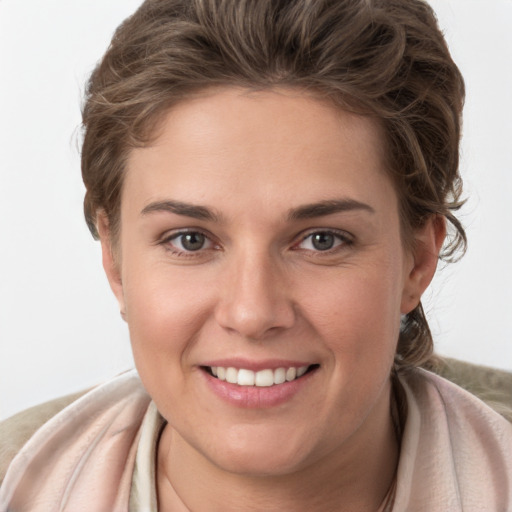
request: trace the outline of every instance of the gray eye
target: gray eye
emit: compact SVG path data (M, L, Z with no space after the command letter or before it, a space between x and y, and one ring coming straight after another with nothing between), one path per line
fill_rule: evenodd
M351 241L344 234L325 230L327 231L315 231L306 236L297 247L301 249L317 252L325 252L343 246L347 246L351 245Z
M181 239L181 244L184 250L189 251L197 251L203 248L206 241L206 237L202 233L196 232L192 232L190 233L183 234L178 237L178 239Z
M336 240L335 236L333 234L326 232L319 232L311 235L311 243L313 247L317 250L321 251L325 251L330 249L334 247Z

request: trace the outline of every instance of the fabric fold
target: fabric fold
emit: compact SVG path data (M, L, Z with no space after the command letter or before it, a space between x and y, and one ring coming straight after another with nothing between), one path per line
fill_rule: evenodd
M142 502L156 508L156 487L155 460L158 440L164 421L144 389L136 372L131 371L93 390L65 409L43 426L29 441L11 463L0 491L0 512L125 512L139 508ZM441 377L422 370L416 370L398 378L407 404L407 414L402 439L393 512L512 512L512 425L474 396Z
M397 476L398 484L394 511L458 512L505 512L512 511L512 425L474 396L441 377L419 370L400 380L406 394L409 411L402 441L402 449Z
M88 510L116 512L126 509L137 446L137 438L141 423L150 401L135 370L124 374L91 391L62 411L39 429L14 459L6 475L0 491L0 511L40 512L59 511L79 512Z

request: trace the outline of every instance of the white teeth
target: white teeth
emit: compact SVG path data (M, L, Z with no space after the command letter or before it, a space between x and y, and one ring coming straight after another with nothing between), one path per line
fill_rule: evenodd
M279 368L274 371L274 384L281 384L285 382L286 380L286 372L285 368Z
M300 377L305 374L308 368L307 366L302 366L297 369L297 377Z
M296 378L297 374L297 371L295 367L291 367L286 370L286 380L288 381L292 381Z
M263 370L256 372L255 377L255 385L258 387L271 387L274 383L274 372L268 368L267 370Z
M253 371L245 369L240 369L238 372L238 385L245 386L254 386L255 382L255 374Z
M238 382L238 370L232 367L228 367L226 371L226 381L230 383L235 384Z
M286 368L282 367L274 370L266 369L255 372L247 369L237 369L233 367L222 367L210 367L211 373L220 380L241 386L245 386L268 387L281 384L292 381L304 375L308 371L308 366Z

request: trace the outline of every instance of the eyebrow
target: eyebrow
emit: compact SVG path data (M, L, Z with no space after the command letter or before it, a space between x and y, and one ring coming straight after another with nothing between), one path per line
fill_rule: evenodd
M150 203L141 211L141 215L145 215L156 212L166 212L189 217L201 220L216 221L220 218L212 210L206 207L172 200L166 200L164 201L158 201Z
M302 220L335 214L336 213L358 210L362 210L371 213L375 213L375 211L370 205L351 199L339 199L337 200L327 200L314 203L308 204L289 210L288 215L288 220ZM212 221L214 222L219 220L219 215L209 208L179 201L169 200L152 202L141 210L141 215L146 215L156 212L166 212L189 217L201 220Z
M290 210L288 214L288 220L302 220L335 214L335 213L346 212L357 210L367 211L368 212L374 214L375 210L369 205L353 199L339 199L335 200L326 200L301 206Z

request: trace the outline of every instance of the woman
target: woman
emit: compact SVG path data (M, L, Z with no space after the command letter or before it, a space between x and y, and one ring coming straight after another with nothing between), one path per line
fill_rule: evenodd
M86 219L93 234L101 240L104 269L128 326L138 374L128 372L79 399L39 430L12 463L0 493L0 510L419 510L509 510L512 506L512 426L462 389L418 367L432 365L432 342L420 300L435 271L439 255L450 259L465 243L465 232L454 214L460 205L458 146L464 86L429 7L421 1L291 1L149 0L119 28L105 57L90 79L83 115L85 133L82 157ZM448 223L454 231L445 244Z

